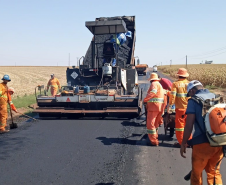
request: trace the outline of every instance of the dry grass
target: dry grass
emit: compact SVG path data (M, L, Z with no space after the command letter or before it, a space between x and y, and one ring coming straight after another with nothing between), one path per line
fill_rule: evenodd
M217 87L226 88L226 64L197 64L193 65L188 65L187 68L188 72L190 75L188 79L191 80L198 80L206 86ZM176 72L177 74L178 69L182 67L185 68L185 65L172 65L171 67L169 66L159 66L158 69L168 74L173 77L176 77Z
M18 96L20 96L20 97L25 95L34 94L35 87L38 85L47 85L48 81L50 78L50 74L54 73L56 77L57 78L58 78L61 84L64 85L66 84L66 71L67 67L40 67L34 66L30 67L24 66L19 67L0 66L0 75L1 79L4 74L8 74L10 76L11 80L8 84L9 87L13 87L15 90L14 98Z

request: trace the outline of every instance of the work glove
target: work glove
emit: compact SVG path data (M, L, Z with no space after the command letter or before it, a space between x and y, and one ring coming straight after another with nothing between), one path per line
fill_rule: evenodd
M13 105L15 104L11 104L10 106L13 111L17 113L18 112L15 106Z

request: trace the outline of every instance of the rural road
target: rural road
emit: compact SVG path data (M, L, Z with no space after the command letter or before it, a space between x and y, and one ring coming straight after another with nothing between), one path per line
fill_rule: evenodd
M182 179L191 169L191 149L188 149L186 159L182 158L179 153L179 148L173 148L172 145L176 140L164 136L163 126L159 132L160 146L156 147L146 146L145 125L139 123L143 121L144 117L139 120L60 120L41 120L37 122L27 122L22 124L18 129L12 130L9 133L0 135L0 144L1 148L0 153L0 184L5 185L103 185L146 185L150 184L155 185L186 185L190 184ZM147 91L149 84L146 77L140 76L139 79L141 86ZM224 159L220 169L222 174L226 174L226 163ZM226 184L226 178L224 175L223 180Z

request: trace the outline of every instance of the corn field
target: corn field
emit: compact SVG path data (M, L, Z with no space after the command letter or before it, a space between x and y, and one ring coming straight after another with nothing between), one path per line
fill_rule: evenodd
M15 94L14 92L13 98L16 98L17 96L21 96L20 97L25 95L34 94L35 90L35 87L38 85L47 85L48 81L50 78L50 74L55 74L55 77L59 79L61 85L66 85L66 71L67 67L40 67L34 66L30 67L24 66L19 67L0 66L0 78L1 80L4 74L8 74L11 78L11 82L8 83L8 87L13 87L15 90Z
M225 88L226 86L226 64L195 64L193 65L188 65L187 68L189 75L188 80L198 80L205 86L209 85L208 86ZM172 65L171 67L169 66L159 66L158 69L162 71L164 73L168 74L173 77L176 77L176 74L179 68L185 68L185 65Z

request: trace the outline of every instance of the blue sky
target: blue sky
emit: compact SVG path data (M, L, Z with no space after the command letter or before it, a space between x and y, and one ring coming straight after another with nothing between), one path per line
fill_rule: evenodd
M161 64L169 64L171 59L173 64L181 64L185 63L185 56L188 55L188 63L199 63L206 60L212 60L216 63L226 63L226 13L225 9L226 5L226 0L142 0L138 1L132 0L117 0L113 1L101 0L84 0L80 1L76 0L0 0L0 65L14 65L67 66L69 62L69 52L71 64L75 65L78 57L85 55L91 40L92 35L85 26L85 21L94 21L96 17L125 16L136 15L136 42L135 55L139 56L141 63L146 63L150 65Z

